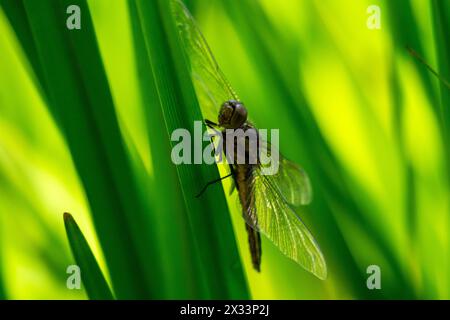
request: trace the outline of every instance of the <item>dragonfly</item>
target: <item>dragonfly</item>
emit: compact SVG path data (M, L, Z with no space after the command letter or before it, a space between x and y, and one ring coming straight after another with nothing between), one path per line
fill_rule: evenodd
M324 256L313 236L295 211L300 207L309 204L312 200L312 189L310 180L305 170L295 163L288 160L280 154L278 158L278 173L271 175L264 174L260 163L229 164L230 174L215 181L231 176L233 178L245 222L253 268L259 272L261 268L262 249L261 244L261 234L267 237L283 254L320 279L324 280L327 276L327 268ZM185 50L194 86L205 122L210 128L221 129L225 140L227 129L257 130L248 117L248 111L231 86L221 70L196 22L181 0L172 0L172 8L182 44ZM269 149L270 143L264 140L260 147Z

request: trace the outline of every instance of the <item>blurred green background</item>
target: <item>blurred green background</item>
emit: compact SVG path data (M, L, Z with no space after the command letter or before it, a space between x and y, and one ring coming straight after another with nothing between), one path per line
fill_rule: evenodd
M193 121L202 119L168 1L114 0L1 0L0 19L0 299L85 299L86 290L68 290L66 268L74 263L64 227L62 212L70 212L81 228L116 298L380 299L450 299L450 274L449 238L450 212L449 88L406 50L410 46L445 79L450 80L450 1L433 0L353 0L349 1L327 0L185 0L221 67L259 128L280 128L280 149L286 157L302 165L310 176L314 190L314 203L298 212L320 244L328 265L328 279L322 282L282 255L267 239L263 239L262 273L258 274L251 267L246 234L236 195L228 196L229 182L210 188L200 200L193 197L206 182L218 177L216 166L196 165L175 167L170 160L170 133L181 126L192 130ZM79 4L82 14L82 30L68 30L65 26L69 4ZM381 268L381 290L368 290L366 268L373 263ZM381 30L371 30L366 27L368 6L375 4L381 8Z

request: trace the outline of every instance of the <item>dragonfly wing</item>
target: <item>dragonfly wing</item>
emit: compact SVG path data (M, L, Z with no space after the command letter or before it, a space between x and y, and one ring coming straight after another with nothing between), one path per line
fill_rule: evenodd
M312 200L312 187L307 173L298 165L284 158L280 158L280 164L278 173L273 176L273 182L288 203L294 206L297 206L309 204Z
M275 167L279 169L271 177L271 183L279 192L289 204L296 207L309 204L312 200L313 193L309 177L304 169L295 163L283 157L276 147L262 138L260 138L260 152L264 152L268 157L272 158L272 161L277 161ZM278 157L271 157L274 152L278 152ZM272 167L275 164L271 164Z
M295 261L308 271L321 279L325 279L327 275L327 269L324 257L318 245L310 232L280 193L273 176L263 175L259 168L255 168L249 182L251 185L251 197L248 198L250 202L245 217L247 223L251 226L265 235L288 257Z
M212 121L216 121L219 113L220 107L225 101L232 100L239 100L237 96L229 84L219 67L205 39L192 16L188 10L180 0L172 0L172 7L182 43L185 49L191 71L191 75L199 102L204 118Z

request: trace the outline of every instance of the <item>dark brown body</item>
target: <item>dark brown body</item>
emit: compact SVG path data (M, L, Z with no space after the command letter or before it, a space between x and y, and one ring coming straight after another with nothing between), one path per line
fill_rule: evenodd
M243 217L245 221L249 221L248 213L250 208L254 208L254 200L251 183L252 182L253 172L258 164L248 164L247 160L245 164L237 164L236 154L237 155L236 145L235 144L234 160L234 164L229 166L232 171L235 184L239 195L239 199L241 204ZM260 271L261 257L262 252L261 247L261 237L259 232L247 224L246 223L246 228L248 235L249 246L252 259L252 263L255 270ZM226 147L226 143L227 137L225 129L222 133L224 141L223 142L223 147L226 155L227 154ZM239 129L248 130L256 130L254 127L246 123ZM246 154L248 153L248 149L246 146Z

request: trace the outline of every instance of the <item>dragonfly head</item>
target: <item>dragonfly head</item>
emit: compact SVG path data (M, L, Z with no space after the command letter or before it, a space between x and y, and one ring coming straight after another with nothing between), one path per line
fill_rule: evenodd
M247 118L247 110L244 105L240 102L235 100L229 100L222 104L219 114L218 121L220 126L229 129L235 129L239 128L246 122Z

